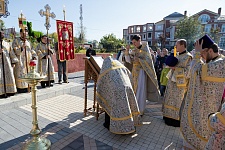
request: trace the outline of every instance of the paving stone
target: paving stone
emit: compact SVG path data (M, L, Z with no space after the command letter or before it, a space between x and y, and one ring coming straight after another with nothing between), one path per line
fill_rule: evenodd
M73 80L69 84L55 85L51 88L47 89L39 89L37 93L40 99L37 103L38 120L39 126L42 131L41 136L47 136L47 138L51 140L54 149L72 149L76 145L81 149L123 149L132 149L130 150L139 149L163 149L166 142L168 145L172 142L174 143L173 148L178 149L182 147L182 136L180 133L179 128L170 127L165 125L160 115L161 107L158 103L148 103L147 108L147 112L143 117L144 125L137 128L136 134L126 135L116 135L110 132L102 126L104 119L104 115L100 115L98 122L95 117L90 115L84 117L83 113L84 107L84 94L83 73L80 77L70 76L69 80ZM10 138L5 140L2 136L5 134L0 134L0 144L4 146L8 144L7 148L31 138L27 128L32 128L32 111L30 103L23 106L2 110L0 109L0 129L6 132ZM93 103L93 82L88 85L88 107L92 107ZM30 93L26 93L21 95L17 95L18 97L23 98L30 99ZM10 129L16 130L15 133L11 132L9 134L6 130ZM70 90L69 94L60 95L68 92L64 90ZM8 103L0 101L0 108L2 104ZM48 95L48 90L53 93ZM20 130L24 130L21 136ZM64 85L66 85L67 89L64 89ZM17 127L13 125L17 123ZM55 97L52 96L55 92Z

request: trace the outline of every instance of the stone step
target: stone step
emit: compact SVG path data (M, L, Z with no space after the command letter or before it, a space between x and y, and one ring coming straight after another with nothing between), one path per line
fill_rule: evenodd
M38 90L37 91L37 102L43 100L61 95L66 94L73 94L78 86L83 86L83 84L76 83L74 82L69 82L71 83L56 84L52 87L41 88L40 86L37 86ZM0 111L8 110L11 109L19 107L27 104L31 104L32 100L32 96L31 93L20 93L22 94L17 94L13 96L6 98L0 99Z

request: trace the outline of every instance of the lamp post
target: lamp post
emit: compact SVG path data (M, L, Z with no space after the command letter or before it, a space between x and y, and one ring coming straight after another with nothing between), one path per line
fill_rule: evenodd
M36 93L37 89L36 86L41 80L45 78L45 76L40 76L40 74L35 71L35 67L36 65L35 61L31 61L30 64L31 70L28 74L21 78L23 80L29 84L30 86L31 84L32 102L32 107L31 105L32 110L33 120L32 122L33 126L31 131L30 132L31 135L33 136L32 139L27 142L23 148L25 150L46 150L50 149L51 143L47 138L41 137L40 136L41 131L38 125L37 110L36 101L37 97Z
M64 21L65 21L66 16L66 12L65 5L63 5L63 9Z
M4 18L8 18L6 17L10 15L10 13L8 11L8 7L9 1L7 0L0 0L0 19L3 15Z

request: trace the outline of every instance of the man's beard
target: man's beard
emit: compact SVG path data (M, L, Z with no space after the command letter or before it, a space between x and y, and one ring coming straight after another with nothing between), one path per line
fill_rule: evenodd
M209 53L207 53L206 57L205 61L206 59L206 63L209 63L212 59L212 58Z

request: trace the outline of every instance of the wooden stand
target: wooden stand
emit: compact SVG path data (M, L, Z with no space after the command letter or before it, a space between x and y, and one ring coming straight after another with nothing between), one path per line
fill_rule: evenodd
M100 72L100 68L99 67L101 66L96 66L99 64L95 63L95 65L92 60L94 59L92 58L90 58L86 57L85 59L84 57L85 63L85 78L84 76L85 80L84 78L85 86L85 91L84 108L84 115L86 118L87 113L93 115L97 116L96 117L96 120L98 120L99 114L103 113L104 112L103 109L100 108L99 105L96 100L96 90L97 80ZM93 106L89 108L87 108L87 85L90 80L93 80L94 82L94 95Z

